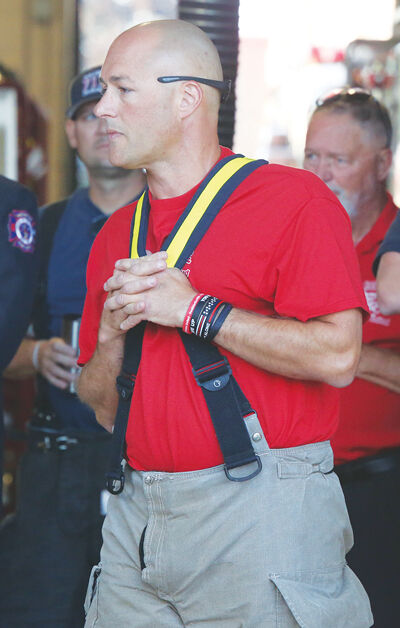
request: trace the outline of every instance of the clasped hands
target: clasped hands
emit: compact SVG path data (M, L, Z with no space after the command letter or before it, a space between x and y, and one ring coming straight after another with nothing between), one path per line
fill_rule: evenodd
M184 273L178 269L167 267L167 254L164 250L138 259L123 259L116 262L113 275L104 283L104 290L108 293L104 306L100 329L104 340L110 339L112 335L119 335L134 327L143 320L170 327L181 327L186 313L191 301L196 294Z

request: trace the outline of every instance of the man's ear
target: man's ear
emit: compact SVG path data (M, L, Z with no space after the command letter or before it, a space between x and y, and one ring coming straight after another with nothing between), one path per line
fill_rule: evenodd
M392 152L390 148L385 148L380 150L377 156L377 170L378 178L381 182L385 181L388 176L392 163Z
M70 144L71 148L75 149L77 146L77 144L75 122L74 120L68 118L65 122L65 130L69 144Z
M181 84L179 111L182 119L187 117L193 113L199 106L203 99L203 91L201 86L197 83L193 81L188 81Z

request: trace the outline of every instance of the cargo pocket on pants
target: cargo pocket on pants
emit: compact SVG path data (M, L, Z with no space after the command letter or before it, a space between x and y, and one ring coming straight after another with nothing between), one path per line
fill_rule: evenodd
M98 599L99 579L101 572L101 563L94 566L91 571L85 600L84 605L84 610L85 612L87 625L95 625L88 622L92 621L93 622L97 620L98 608L97 610L98 603Z
M301 628L371 628L373 621L368 597L359 580L346 564L335 569L322 572L287 574L270 574L270 579L276 586L295 619Z

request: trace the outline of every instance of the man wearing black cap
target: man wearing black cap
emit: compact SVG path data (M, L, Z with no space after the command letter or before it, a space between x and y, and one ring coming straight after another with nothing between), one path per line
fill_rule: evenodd
M132 201L144 187L145 178L141 170L130 171L111 165L108 156L108 141L104 122L96 117L93 110L101 95L99 82L100 66L83 72L72 80L65 128L70 146L76 150L87 171L90 186L76 190L69 198L43 208L39 228L41 244L40 275L33 319L35 339L25 339L6 372L13 377L23 377L37 373L37 394L34 413L29 429L29 448L21 466L20 498L15 518L4 523L0 533L0 580L5 583L0 592L0 623L8 628L37 627L77 628L83 626L83 601L91 566L98 561L105 506L103 500L104 476L108 460L109 436L97 423L93 412L79 401L74 391L78 375L76 364L76 348L66 342L66 330L70 321L78 328L86 290L85 281L86 262L95 236L111 213Z

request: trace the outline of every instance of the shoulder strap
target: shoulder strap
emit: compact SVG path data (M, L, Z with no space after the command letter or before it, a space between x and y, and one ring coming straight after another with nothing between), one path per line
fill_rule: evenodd
M167 266L181 268L194 250L229 197L243 180L259 167L268 163L264 160L252 160L239 155L233 155L220 160L207 175L203 181L175 225L172 231L160 249L168 251ZM150 206L147 188L139 199L132 222L130 256L134 258L146 255L146 243Z
M126 335L125 341L123 365L121 371L116 380L116 385L119 397L117 412L115 420L111 443L111 449L108 470L105 476L106 480L106 486L110 493L115 494L119 494L124 489L124 478L123 461L125 454L125 439L129 415L130 405L140 361L144 334L146 323L142 322L137 326L129 330Z
M261 472L261 461L254 451L242 417L253 411L233 376L228 361L221 354L215 345L208 344L196 337L179 332L191 362L195 379L202 389L224 459L226 476L232 481L245 481ZM204 180L161 248L168 251L168 266L182 268L231 194L246 177L257 168L269 162L262 160L251 160L234 154L218 162ZM122 370L117 379L117 389L119 393L119 401L113 436L109 471L106 475L106 484L109 491L114 494L121 493L124 485L124 474L121 462L124 454L125 438L131 400L139 366L145 327L143 323L127 332ZM130 250L132 258L144 256L146 252L146 240L150 207L147 189L139 199L132 221ZM234 477L229 470L253 462L257 465L255 470L244 476Z
M58 202L44 206L40 211L39 232L39 274L38 285L35 299L33 320L35 335L39 338L47 337L49 333L49 325L46 296L47 292L48 268L51 253L55 234L61 218L67 205L68 199L64 199Z

